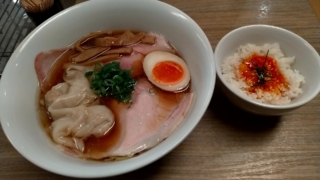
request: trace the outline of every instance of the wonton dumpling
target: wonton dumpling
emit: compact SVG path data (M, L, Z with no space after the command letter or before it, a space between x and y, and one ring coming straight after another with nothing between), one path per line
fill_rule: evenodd
M86 71L92 70L92 67L76 66L71 66L66 70L66 74L64 77L65 83L59 83L46 93L45 100L46 105L54 122L51 124L52 129L51 133L54 141L59 144L82 151L84 150L84 144L83 140L92 135L99 137L104 135L114 126L114 116L110 109L103 105L99 105L97 101L97 97L90 89L89 81L87 79L84 75Z

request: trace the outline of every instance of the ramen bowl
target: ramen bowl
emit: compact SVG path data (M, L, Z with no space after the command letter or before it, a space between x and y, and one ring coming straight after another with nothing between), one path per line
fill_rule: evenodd
M290 112L298 108L312 100L320 91L320 59L318 54L314 48L305 40L299 36L285 29L273 26L265 25L249 25L234 30L226 34L219 42L215 50L215 61L219 85L229 100L242 109L251 113L262 115L271 116L282 115ZM295 57L294 63L291 66L292 69L298 70L301 75L304 76L305 82L301 87L303 92L293 99L289 104L281 105L274 105L258 102L240 92L226 80L222 74L222 62L228 57L234 54L239 46L248 44L248 43L260 46L267 44L271 44L278 43L285 57Z
M206 36L199 26L187 15L178 9L162 2L145 0L128 1L118 0L96 0L82 3L65 10L47 20L31 32L16 49L9 60L1 78L0 91L0 115L2 127L8 139L19 153L34 164L46 170L62 175L73 177L89 178L114 176L138 169L155 161L168 153L181 143L195 127L202 117L210 101L215 86L215 67L213 54L211 46ZM156 33L164 35L170 42L178 50L189 66L191 77L191 88L195 95L185 118L182 122L168 138L153 148L137 156L125 160L109 162L93 161L71 157L60 151L45 132L38 117L36 104L38 100L39 90L37 76L34 66L35 57L40 52L66 47L81 37L91 32L108 29L130 29Z

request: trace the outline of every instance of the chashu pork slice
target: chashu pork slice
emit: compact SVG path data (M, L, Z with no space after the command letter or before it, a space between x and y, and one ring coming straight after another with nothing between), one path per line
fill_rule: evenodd
M121 109L118 113L118 119L116 122L120 128L120 134L116 140L116 143L109 147L107 142L105 147L101 143L98 149L94 148L94 146L89 145L84 155L86 158L99 159L114 157L124 157L122 156L130 157L136 154L151 148L155 146L167 138L180 124L186 115L192 101L193 93L191 92L181 94L177 99L173 98L167 98L165 94L157 95L158 92L151 92L154 87L145 77L137 82L133 96L133 101L129 108L121 108L122 105L114 101L112 105L111 109ZM99 142L103 143L103 141Z

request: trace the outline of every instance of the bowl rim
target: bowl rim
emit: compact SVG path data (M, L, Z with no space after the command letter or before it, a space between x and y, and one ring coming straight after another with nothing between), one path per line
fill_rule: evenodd
M0 118L2 124L2 128L6 137L15 149L25 158L37 166L50 172L70 177L89 178L107 177L114 176L130 172L145 166L159 159L171 151L181 143L192 131L200 121L206 110L211 100L214 90L216 78L215 68L215 64L213 61L208 63L212 64L210 68L211 82L207 84L209 89L207 100L203 104L205 108L198 112L196 116L197 120L192 121L188 129L187 129L177 137L175 142L170 144L170 147L164 149L165 151L149 156L141 162L137 163L133 166L128 167L120 169L115 172L100 172L94 175L75 174L69 173L64 173L59 170L53 168L48 165L45 165L37 160L33 159L29 156L27 152L23 151L14 141L8 134L9 128L3 124L8 120ZM16 49L13 54L18 53L23 46L29 41L45 26L55 19L58 18L67 12L74 11L82 6L86 6L95 3L102 2L105 0L96 0L94 1L89 1L78 4L66 9L55 15L50 18L36 28L31 32L28 35L19 45ZM150 3L168 7L176 13L178 13L182 16L198 29L205 38L203 43L209 47L208 52L209 56L208 59L211 58L214 60L214 56L211 45L206 35L199 25L190 17L185 13L179 9L169 4L160 1L140 0L136 0L135 3L139 1L146 3ZM8 67L3 70L2 82L6 81ZM0 91L7 89L0 80ZM11 64L13 56L12 55L6 65ZM0 109L0 113L3 112ZM113 1L118 1L116 0L110 0ZM142 155L136 156L138 157Z
M219 79L226 88L241 99L248 103L265 108L271 109L274 110L278 110L293 109L301 106L307 103L313 99L319 94L320 90L320 86L314 89L312 94L298 103L293 103L282 105L277 105L267 104L255 101L235 90L229 85L223 77L221 72L221 68L218 63L217 57L217 53L221 48L222 50L221 44L230 36L240 31L244 31L248 29L261 28L266 28L277 31L282 31L289 34L295 38L299 40L309 47L310 51L314 54L317 54L316 58L318 62L318 63L320 67L320 57L319 55L312 45L300 36L284 28L276 26L263 24L255 24L251 25L248 25L244 26L234 29L223 36L223 37L218 43L215 49L214 56L215 54L216 72ZM222 62L223 60L219 61Z

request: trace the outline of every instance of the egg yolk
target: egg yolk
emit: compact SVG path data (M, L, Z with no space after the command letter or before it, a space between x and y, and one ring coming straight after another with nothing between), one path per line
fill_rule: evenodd
M153 69L152 72L153 79L159 83L164 84L169 84L167 85L174 84L175 84L179 82L183 79L184 75L184 71L183 67L179 64L171 61L163 61L156 64Z

